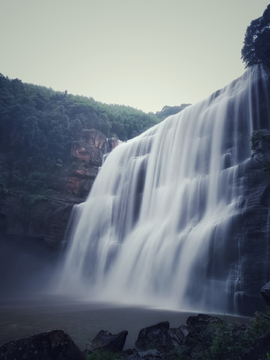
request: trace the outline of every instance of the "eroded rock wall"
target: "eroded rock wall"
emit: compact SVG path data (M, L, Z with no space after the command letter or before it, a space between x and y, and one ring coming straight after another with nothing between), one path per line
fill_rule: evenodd
M69 165L63 167L58 173L53 175L52 186L56 191L51 196L44 196L39 200L28 206L21 201L19 193L10 193L5 196L0 203L0 232L7 234L35 237L43 237L45 241L55 247L59 247L60 243L64 240L65 233L73 206L84 201L89 193L103 160L103 155L108 152L113 150L118 143L118 139L107 139L105 135L94 129L89 130L83 130L79 136L77 141L73 143L71 151L71 161Z

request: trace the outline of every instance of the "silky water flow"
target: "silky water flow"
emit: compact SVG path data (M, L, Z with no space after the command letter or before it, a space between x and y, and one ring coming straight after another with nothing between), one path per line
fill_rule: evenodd
M269 115L261 121L260 106L268 102L268 79L262 67L255 66L244 73L241 77L203 101L186 108L178 114L171 116L139 136L120 145L108 156L97 177L87 201L75 208L68 243L58 283L58 291L80 295L89 298L139 304L145 304L183 310L237 311L237 297L243 293L241 243L230 245L228 240L241 214L241 192L244 185L241 176L251 160L250 137L253 130L259 128L269 128Z

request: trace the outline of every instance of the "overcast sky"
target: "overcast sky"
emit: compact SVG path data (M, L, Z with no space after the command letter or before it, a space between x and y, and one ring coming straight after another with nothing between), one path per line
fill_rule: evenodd
M148 112L161 110L164 105L176 105L198 102L244 73L244 65L241 60L241 50L246 29L252 20L260 17L270 1L258 0L26 0L0 0L0 73L12 79L18 78L25 82L46 86L60 91L92 97L97 101L128 105Z

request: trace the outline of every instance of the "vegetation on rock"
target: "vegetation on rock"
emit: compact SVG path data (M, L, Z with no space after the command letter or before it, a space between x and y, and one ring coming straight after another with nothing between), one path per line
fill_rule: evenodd
M72 144L77 138L82 129L97 129L108 137L116 137L124 141L138 135L160 121L152 114L148 114L130 107L118 105L106 105L86 97L57 92L47 88L30 84L26 84L17 79L11 80L0 73L0 199L9 192L19 192L20 196L28 206L50 193L54 188L54 180L60 170L71 162L70 155Z
M246 63L246 67L250 67L257 64L264 64L265 68L270 69L270 3L264 12L262 16L252 21L247 28L244 41L244 45L241 51L242 56L242 60Z
M186 107L192 105L190 104L183 104L180 106L167 106L167 105L163 107L161 111L155 113L155 115L158 119L162 120L168 117L168 116L176 114L185 109Z
M270 329L270 318L269 316L270 312L268 309L267 315L257 312L255 313L248 326L241 325L237 323L229 323L224 321L219 324L213 324L212 326L216 328L216 332L211 345L207 350L197 354L194 358L196 360L213 360L217 359L221 360L230 359L237 359L242 354L248 351L256 339L265 333ZM267 357L267 352L265 355L265 360Z
M270 131L266 129L258 129L260 130L255 130L252 134L251 138L251 142L252 158L259 162L269 181L270 181Z
M87 356L87 360L117 360L122 358L121 355L112 352L107 350L99 350Z

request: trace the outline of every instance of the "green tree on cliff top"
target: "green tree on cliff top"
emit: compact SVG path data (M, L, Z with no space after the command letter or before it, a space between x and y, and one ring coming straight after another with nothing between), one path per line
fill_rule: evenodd
M241 51L242 57L241 55L242 61L246 63L246 67L250 67L257 64L263 64L266 68L270 69L270 3L265 10L262 16L252 21L247 28L244 41L244 45Z

